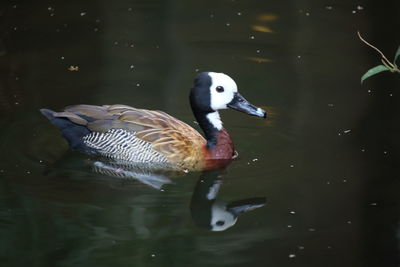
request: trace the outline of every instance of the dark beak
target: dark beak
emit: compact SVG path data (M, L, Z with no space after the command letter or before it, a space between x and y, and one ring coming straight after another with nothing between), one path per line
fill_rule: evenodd
M228 107L245 113L251 115L266 118L266 111L251 104L242 96L238 93L234 93L234 97L230 103L228 103Z
M232 202L227 205L227 210L236 216L249 211L265 206L267 200L263 197L255 197L257 198L253 198L236 201Z

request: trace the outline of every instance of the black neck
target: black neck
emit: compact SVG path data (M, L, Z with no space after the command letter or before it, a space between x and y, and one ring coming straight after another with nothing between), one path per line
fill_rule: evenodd
M207 117L208 113L209 115L210 113L201 112L197 112L193 110L194 115L200 127L203 131L205 135L207 142L207 148L211 149L215 147L217 143L217 135L218 129L211 123Z

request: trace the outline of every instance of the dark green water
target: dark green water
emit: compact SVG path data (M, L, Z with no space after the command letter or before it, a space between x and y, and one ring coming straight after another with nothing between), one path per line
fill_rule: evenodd
M34 3L30 1L1 1L0 9L0 266L380 266L398 266L400 241L399 152L400 78L398 74L382 73L360 85L360 77L369 68L380 63L378 55L359 41L356 34L357 29L391 59L400 43L398 18L400 1L243 1L236 0L199 1L57 1ZM69 151L59 133L37 110L44 107L58 110L70 104L107 104L122 103L141 108L160 109L194 126L188 100L189 89L197 71L223 71L235 79L242 94L253 103L264 107L271 114L267 121L232 111L221 111L225 126L232 135L240 157L222 172L192 173L170 178L173 182L157 190L136 180L121 179L93 172L87 164L89 157ZM267 205L241 215L235 224L224 231L213 232L204 227L213 204L203 198L211 184L220 185L216 202L222 207L231 201L265 197ZM77 71L69 71L70 66L78 67Z

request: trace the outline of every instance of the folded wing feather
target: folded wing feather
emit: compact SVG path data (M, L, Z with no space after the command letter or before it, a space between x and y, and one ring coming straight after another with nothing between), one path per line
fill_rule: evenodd
M185 123L161 111L153 110L139 109L124 105L115 105L94 106L90 105L78 105L66 107L64 112L59 112L56 116L67 118L73 122L78 124L87 126L91 131L96 132L104 133L112 129L123 129L133 133L135 136L144 141L152 144L153 149L161 153L167 157L170 162L182 162L183 165L192 164L199 159L202 152L202 148L206 142L204 138L194 129Z

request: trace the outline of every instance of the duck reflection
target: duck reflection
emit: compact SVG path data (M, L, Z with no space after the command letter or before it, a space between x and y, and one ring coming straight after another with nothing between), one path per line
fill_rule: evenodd
M110 177L128 180L134 180L158 190L162 189L165 184L173 184L173 181L168 177L181 175L183 174L178 172L166 171L169 167L162 164L153 164L149 165L141 164L127 163L122 161L106 160L102 158L101 159L89 158L83 155L77 155L77 153L67 152L58 160L47 168L45 174L53 176L57 175L60 172L74 172L72 173L80 172L85 174L90 173L94 173Z
M265 206L266 202L266 197L257 197L232 201L225 201L218 198L218 194L222 184L222 174L217 171L209 171L207 172L203 172L196 185L193 193L190 205L191 215L195 223L200 227L208 229L212 231L223 231L231 227L236 224L239 215L243 214L246 212Z
M131 179L136 180L153 188L159 190L161 190L164 185L173 183L163 171L163 166L154 166L154 163L151 167L141 164L128 164L121 162L106 162L97 160L91 162L93 172L113 177L125 179Z
M197 226L213 231L223 231L235 225L239 216L249 211L265 206L266 202L266 197L258 197L229 201L219 199L218 195L222 185L223 169L208 171L202 172L195 186L190 203L190 212L193 220ZM52 165L52 168L48 170L48 174L54 175L57 172L62 171L75 172L80 171L84 173L92 172L110 177L129 180L134 180L158 190L162 190L165 185L175 183L168 177L173 177L182 176L182 173L170 172L166 172L163 166L148 165L127 163L112 161L107 161L88 159L83 159L71 153L66 153L59 161Z

